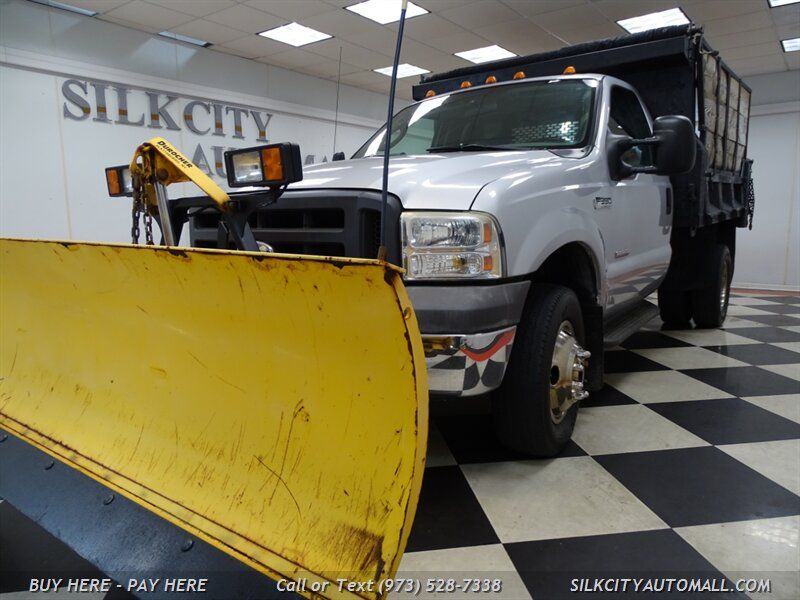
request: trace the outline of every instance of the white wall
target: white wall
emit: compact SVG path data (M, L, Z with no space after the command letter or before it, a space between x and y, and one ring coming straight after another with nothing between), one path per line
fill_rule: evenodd
M103 167L129 162L136 145L156 135L163 136L191 157L200 149L214 168L213 146L246 147L261 143L255 121L249 117L243 120L243 139L235 139L233 114L223 115L225 136L193 134L180 119L183 107L193 99L245 107L272 116L265 134L270 141L298 141L304 158L314 155L316 161L332 157L336 129L336 151L354 152L385 118L387 99L382 95L341 85L338 119L336 113L336 83L233 56L178 43L124 27L21 0L0 0L0 236L90 240L129 241L129 200L107 198ZM145 114L145 126L137 127L115 123L119 118L116 95L111 87L106 90L107 113L112 123L100 121L91 81L111 82L131 89L128 109L131 121ZM148 101L144 90L154 90L178 96L168 110L181 127L180 132L148 127ZM64 117L64 109L80 116L80 108L65 99L62 87L70 78L89 83L86 94L73 86L88 102L91 114L81 121ZM213 119L200 109L194 113L198 128L213 127ZM190 186L182 183L172 194L188 193Z
M786 290L800 290L800 70L745 78L754 90L748 154L754 161L755 213L752 230L738 229L736 268L733 285L741 287Z

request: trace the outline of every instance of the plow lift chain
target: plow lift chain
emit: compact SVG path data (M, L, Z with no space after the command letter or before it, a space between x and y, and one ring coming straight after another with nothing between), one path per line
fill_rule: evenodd
M154 245L152 226L152 216L144 200L145 196L144 186L142 184L143 178L136 176L132 182L132 192L133 196L132 207L132 216L131 239L132 244L138 244L140 235L140 222L144 217L145 233L145 243L148 245Z

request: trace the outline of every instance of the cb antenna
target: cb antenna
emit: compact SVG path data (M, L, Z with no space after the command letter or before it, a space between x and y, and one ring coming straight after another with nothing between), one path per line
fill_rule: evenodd
M397 74L407 7L407 0L402 0L400 17L391 78L384 148L381 199L380 238L380 244L378 252L378 259L385 261L387 256L386 239L386 213L388 198L388 181L392 126L397 78Z
M341 78L342 54L342 49L341 45L339 49L338 72L337 77L336 100L335 118L333 140L333 146L332 155L336 153L336 144L338 124L340 90Z

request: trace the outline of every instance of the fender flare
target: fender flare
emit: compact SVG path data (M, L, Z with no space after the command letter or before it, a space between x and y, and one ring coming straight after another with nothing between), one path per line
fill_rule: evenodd
M597 224L582 211L572 207L565 207L547 213L536 220L533 227L519 246L515 260L509 264L509 274L534 274L554 252L571 243L579 243L586 251L594 268L599 303L604 306L607 294L607 281L604 259L605 253L604 240Z

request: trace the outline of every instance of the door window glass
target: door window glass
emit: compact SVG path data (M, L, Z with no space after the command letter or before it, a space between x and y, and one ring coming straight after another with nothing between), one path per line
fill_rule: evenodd
M618 86L613 86L611 94L611 104L609 118L609 131L616 135L624 135L636 139L643 139L651 136L652 132L645 113L637 96L629 90ZM649 166L653 164L653 156L652 147L647 146L629 148L622 156L623 161L632 166Z

